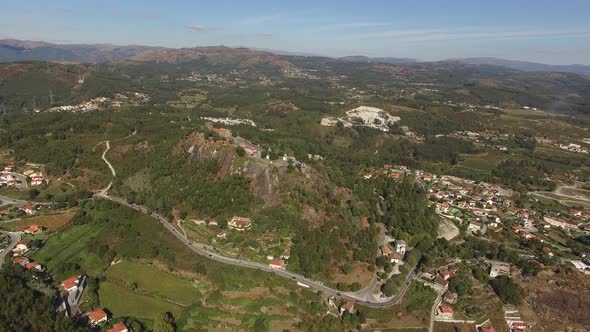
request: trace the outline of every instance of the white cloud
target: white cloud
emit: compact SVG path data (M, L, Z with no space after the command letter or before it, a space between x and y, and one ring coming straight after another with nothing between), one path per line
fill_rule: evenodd
M193 25L186 26L190 31L199 32L211 30L211 28L205 25L202 25L197 24Z

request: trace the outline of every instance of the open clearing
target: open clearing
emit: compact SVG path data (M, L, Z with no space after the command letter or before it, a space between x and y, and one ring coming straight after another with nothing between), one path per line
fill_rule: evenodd
M126 287L107 281L100 284L99 295L101 302L101 306L108 308L112 313L114 317L133 316L151 320L155 318L157 314L168 311L171 312L176 316L181 312L182 307L166 301L162 299L155 298L150 296L139 294Z
M112 266L106 271L107 281L114 282L124 285L135 283L137 288L138 293L147 294L172 300L181 304L188 305L197 301L200 299L200 293L191 281L183 279L168 273L160 271L158 268L152 266L129 262L124 262Z
M26 229L32 225L37 225L42 226L51 232L61 230L66 225L67 225L74 215L76 211L74 210L69 210L64 213L52 214L35 216L4 224L7 229L14 230L22 230Z

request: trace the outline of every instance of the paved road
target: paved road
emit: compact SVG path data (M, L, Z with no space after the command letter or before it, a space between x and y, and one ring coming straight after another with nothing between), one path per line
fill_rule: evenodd
M4 231L0 231L0 233L7 235L10 237L10 241L9 245L0 252L0 269L4 263L5 259L7 255L16 245L21 239L20 235L17 233Z
M301 275L286 270L274 269L265 264L249 261L231 258L206 250L204 244L194 243L185 237L161 214L149 211L146 207L140 205L128 203L125 199L108 195L110 185L95 195L97 197L113 201L143 213L148 214L155 218L169 231L179 240L186 245L189 249L198 254L221 263L242 267L256 269L274 274L308 286L316 290L321 291L328 295L333 296L372 308L386 308L398 304L402 299L412 281L415 276L415 266L409 273L404 284L397 295L389 299L382 301L378 301L374 299L366 299L358 296L353 293L342 292L323 285L323 283L309 279ZM109 148L109 145L107 141L107 148L102 157L114 173L114 169L106 159L105 155Z
M53 203L49 202L36 202L32 201L22 200L0 195L0 205L27 205L31 204L38 205L50 205Z

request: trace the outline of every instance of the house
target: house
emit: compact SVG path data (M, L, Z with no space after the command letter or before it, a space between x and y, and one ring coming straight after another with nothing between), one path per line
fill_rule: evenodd
M127 327L123 322L118 322L120 323L114 324L112 328L107 330L106 332L128 332L128 328Z
M495 332L495 330L491 324L489 323L479 326L477 331L480 332Z
M352 314L353 312L354 314L354 303L350 301L348 301L342 305L339 309L340 315L347 311Z
M224 241L227 237L227 233L224 231L219 232L216 236L219 239L223 239Z
M73 292L77 291L79 286L80 286L80 276L73 276L61 282L61 287L68 292Z
M212 131L221 137L226 138L231 138L232 134L231 135L231 130L226 128L211 128L211 132Z
M29 247L32 241L29 239L24 239L17 243L15 250L19 252L23 252L27 251L30 247Z
M13 164L8 164L8 165L4 167L4 172L11 172L15 167L15 165Z
M542 250L543 250L543 252L547 254L549 257L553 257L555 255L551 252L553 251L549 248L550 247L544 246Z
M287 248L280 257L280 258L285 260L289 260L291 255L291 251L290 248Z
M437 313L440 318L447 319L452 319L453 317L453 311L452 307L445 305L440 305L438 308Z
M42 185L44 182L44 181L43 177L31 177L31 185L34 186Z
M508 321L508 326L512 332L526 332L527 325L525 322L521 321Z
M494 261L491 264L489 275L492 278L496 278L497 276L504 275L510 275L510 264L507 263Z
M235 216L229 221L228 226L231 229L242 231L248 229L251 227L251 219L249 218L239 217Z
M373 174L371 173L364 173L363 176L364 179L371 179L373 176Z
M390 260L391 263L395 264L399 264L402 259L402 257L399 253L395 252L393 252L389 254Z
M442 287L446 290L448 287L449 282L443 278L437 276L437 277L434 278L433 283Z
M446 280L448 280L456 274L456 272L455 270L447 269L445 270L441 270L440 273L441 277Z
M29 263L29 259L27 257L21 256L15 256L17 257L13 257L12 260L13 264L18 264L22 266L23 266L28 263Z
M218 226L218 222L216 221L208 221L210 222L206 225L211 226Z
M36 224L32 225L28 228L24 230L24 233L29 234L34 234L38 232L42 232L43 231L43 227L38 225L34 225Z
M405 255L406 251L406 242L403 240L396 240L395 243L395 248L396 252L402 255Z
M39 264L35 262L30 262L24 265L24 266L26 270L34 270L40 272L44 271L43 270L43 267Z
M384 255L388 255L392 252L390 250L387 246L383 245L385 246L381 246L380 251L381 249L381 254Z
M93 311L87 314L89 320L92 325L97 325L105 322L109 319L106 313L103 309L99 308L98 308Z
M279 269L284 270L285 268L285 263L283 260L277 259L272 259L274 260L269 260L268 264L271 269Z
M34 204L30 204L28 205L24 205L21 209L28 215L32 215L36 213L36 206Z
M452 293L454 292L447 291L443 296L443 300L448 303L453 304L457 302L458 297L457 293Z
M386 170L390 170L393 166L394 165L388 164L384 164L384 169Z

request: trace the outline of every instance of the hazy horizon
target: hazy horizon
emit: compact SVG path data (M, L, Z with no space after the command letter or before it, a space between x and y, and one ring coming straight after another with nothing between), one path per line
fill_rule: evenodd
M58 0L51 3L29 2L6 3L0 17L0 38L44 41L61 44L99 44L160 46L173 48L218 45L239 46L335 57L358 55L409 58L431 61L453 58L490 57L554 64L590 64L590 23L586 18L590 3L574 0L557 3L543 0L527 5L504 0L491 3L477 3L461 0L446 4L443 9L435 0L424 0L411 3L387 1L372 1L361 3L346 1L317 3L304 0L296 4L257 0L249 3L190 1L151 2L129 1L122 3L114 1L86 1L82 3L69 0Z

